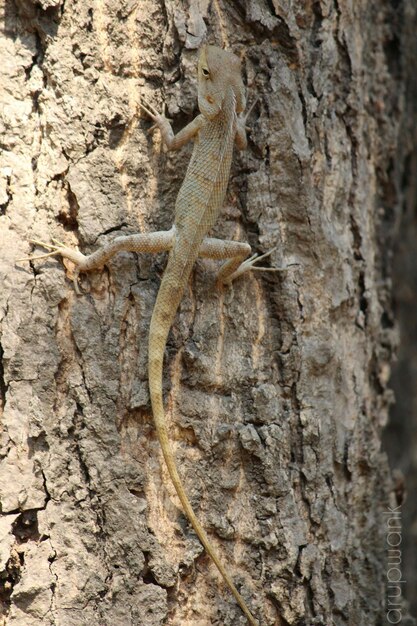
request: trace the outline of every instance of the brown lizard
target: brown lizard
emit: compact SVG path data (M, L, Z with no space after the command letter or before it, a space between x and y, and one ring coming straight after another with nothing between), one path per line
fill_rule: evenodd
M198 104L201 113L175 136L167 119L148 104L141 103L141 107L157 126L168 149L176 150L194 137L195 142L192 156L175 204L175 220L172 228L168 231L122 236L88 256L57 242L53 245L32 241L50 250L47 254L26 259L32 260L60 254L76 264L75 287L78 293L77 277L80 271L88 271L102 266L119 251L152 252L169 251L169 256L152 315L149 334L149 385L153 415L164 458L172 481L185 512L206 551L217 567L251 625L258 624L219 558L194 512L184 489L170 445L164 412L162 390L163 360L168 335L193 267L198 256L215 259L227 259L219 270L218 282L225 285L249 270L277 271L279 268L262 268L253 264L268 255L271 251L261 256L254 255L244 261L251 251L249 244L233 241L224 241L207 237L217 218L223 203L228 182L234 145L241 149L247 146L245 123L245 90L241 75L241 61L232 53L213 46L204 46L201 51L198 66Z

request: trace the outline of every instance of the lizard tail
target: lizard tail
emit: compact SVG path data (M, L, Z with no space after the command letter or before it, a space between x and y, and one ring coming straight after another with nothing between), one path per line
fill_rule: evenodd
M160 288L150 324L149 341L149 382L151 401L154 420L163 455L173 484L186 514L204 548L216 566L248 620L252 626L259 626L248 607L245 601L235 586L230 576L219 559L214 549L197 517L185 492L183 484L178 472L168 435L163 404L162 390L163 358L168 334L184 290L180 288L178 282L183 282L183 280L174 283L164 276Z

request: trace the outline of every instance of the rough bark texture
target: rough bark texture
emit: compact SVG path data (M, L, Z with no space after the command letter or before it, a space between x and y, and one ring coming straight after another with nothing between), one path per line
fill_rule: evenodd
M27 238L64 240L88 253L116 234L169 228L175 199L190 152L167 155L146 132L150 123L137 117L140 94L159 107L164 100L177 129L196 114L195 52L203 40L229 47L243 56L250 101L259 98L250 122L251 138L247 153L236 155L227 202L215 236L248 240L258 252L277 246L271 262L276 265L299 263L282 274L252 275L220 293L213 285L214 263L199 262L171 335L167 354L166 399L176 456L192 503L262 625L380 625L385 621L385 510L399 498L380 442L392 395L387 385L397 337L391 306L391 256L403 199L402 181L412 144L408 130L404 52L416 18L409 2L315 2L168 0L164 2L21 0L3 6L5 30L0 41L2 65L2 116L0 297L2 432L0 491L3 515L0 522L4 625L13 626L93 626L242 624L246 623L183 517L161 461L150 413L146 374L146 334L164 259L121 254L105 270L82 277L83 296L77 297L61 260L16 265L15 260L32 252ZM412 622L403 606L403 624Z

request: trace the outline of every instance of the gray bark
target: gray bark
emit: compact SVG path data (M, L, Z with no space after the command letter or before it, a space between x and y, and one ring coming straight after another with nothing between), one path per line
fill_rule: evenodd
M417 150L415 130L417 115L417 75L415 71L415 60L417 56L417 40L415 36L415 25L411 22L408 26L410 34L407 45L403 53L404 65L407 70L407 101L404 127L409 129L408 137L404 136L405 152L406 157L402 179L405 193L402 204L402 214L394 242L393 275L393 298L394 310L400 336L398 355L394 364L391 382L396 400L392 407L390 423L384 433L383 441L389 453L391 466L395 468L395 478L398 492L405 491L412 497L406 498L402 512L403 530L402 553L403 557L402 568L403 576L407 583L405 594L410 603L410 611L417 616L417 500L415 496L417 492L417 392L416 382L417 362L417 330L416 321L417 299L417 267L415 260L417 229L416 209L417 191L416 169L417 165Z
M391 259L403 202L402 175L413 147L406 89L405 51L417 21L411 3L326 1L307 3L249 1L82 2L51 0L7 2L0 42L2 64L1 251L0 336L2 364L1 558L4 624L15 626L245 624L245 620L213 568L181 512L163 465L152 422L147 385L147 329L165 258L122 254L101 271L82 276L83 296L76 297L70 278L73 269L56 259L16 265L16 260L32 253L27 239L63 240L87 253L119 234L170 228L174 202L191 150L169 155L161 149L159 135L148 135L149 122L137 115L140 95L159 108L165 100L176 130L196 115L196 54L203 40L229 47L243 57L250 102L259 97L252 118L248 152L236 155L225 208L214 235L248 241L259 253L276 246L272 265L298 264L283 273L248 276L221 293L214 286L215 263L199 261L169 339L166 366L167 416L177 460L194 508L262 625L379 625L386 619L386 511L400 502L380 440L392 398L388 380L398 337L391 306ZM401 624L411 623L403 603Z

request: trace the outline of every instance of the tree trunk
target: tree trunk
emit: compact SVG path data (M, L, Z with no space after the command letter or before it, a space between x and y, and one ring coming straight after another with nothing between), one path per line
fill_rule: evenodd
M400 495L380 443L392 395L388 384L397 335L391 304L391 259L401 214L404 174L412 150L411 117L406 94L406 51L416 25L415 9L403 1L290 3L264 0L164 2L21 0L5 4L2 40L2 148L0 197L2 462L0 473L3 623L9 626L128 626L244 624L245 620L184 517L162 461L151 416L147 380L147 329L166 256L120 254L102 271L81 275L82 296L76 296L71 281L74 267L55 258L28 263L15 261L33 253L29 238L48 242L55 238L89 253L119 234L169 229L175 200L190 154L190 147L168 155L137 106L141 96L160 110L164 101L176 131L196 115L196 57L203 40L230 48L243 58L250 103L258 100L248 121L251 130L248 151L235 155L227 200L214 236L248 241L260 253L275 247L270 264L289 268L281 273L249 274L221 292L214 285L215 262L199 260L170 336L165 367L166 413L178 465L195 510L261 625L379 625L391 620L386 547L388 510L402 504ZM404 603L400 605L402 624L410 623Z

